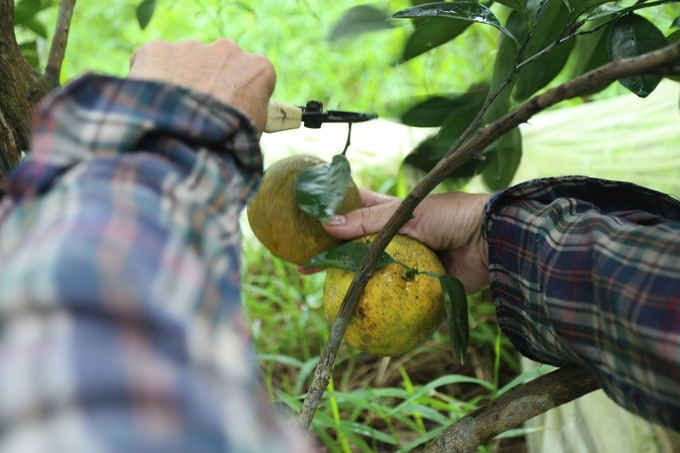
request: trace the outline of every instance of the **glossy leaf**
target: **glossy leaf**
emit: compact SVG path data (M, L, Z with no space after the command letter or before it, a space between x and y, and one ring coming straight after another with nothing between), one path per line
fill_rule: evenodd
M486 167L482 174L483 182L489 190L494 191L506 188L510 185L519 166L522 155L522 142L520 128L515 128L488 147L483 153L486 159Z
M514 99L518 102L523 102L550 83L563 69L575 45L575 40L570 40L558 46L552 51L546 54L524 67L517 76L513 94ZM571 11L565 6L562 0L549 0L537 25L532 38L527 44L520 56L520 61L524 61L542 51L557 39L565 24L570 18ZM579 12L585 2L584 0L571 0L570 5L575 10Z
M452 40L464 32L474 22L466 21L453 21L445 19L435 18L423 20L417 24L415 30L405 45L403 53L399 63L405 62Z
M611 24L592 33L579 36L576 39L576 46L574 51L575 61L573 67L572 78L575 78L610 62L607 43L609 34L611 30ZM598 24L598 21L592 24Z
M648 8L658 6L658 3L651 3L647 4L643 3L638 3L632 6L625 7L603 4L589 14L585 20L590 21L608 17L615 14L620 14L622 15L629 12L635 11L639 9Z
M319 254L312 258L302 269L327 268L336 268L356 272L359 268L361 262L370 245L362 242L349 242L340 246ZM388 254L384 251L376 264L375 269L381 268L389 265L398 263Z
M474 88L464 95L458 98L459 104L446 119L438 132L436 152L430 155L431 160L438 161L447 154L450 149L472 122L481 109L487 99L488 85L484 84ZM468 138L473 137L471 133Z
M439 279L444 296L449 332L449 337L454 360L461 365L465 363L469 341L469 329L468 306L467 299L464 287L461 281L450 275L440 275Z
M20 44L19 47L24 57L34 69L39 69L40 64L37 46L37 41L31 41Z
M324 164L313 166L301 172L295 182L294 188L295 198L299 208L314 218L325 223L336 211L344 198L349 186L351 178L351 168L346 157L340 154L335 156L330 164Z
M671 24L670 27L672 29L680 28L680 16L679 16L675 18Z
M484 101L488 89L488 85L479 85L471 88L469 92L452 97L435 96L427 99L410 108L408 111L401 116L401 122L406 125L414 127L439 127L453 114L458 111L468 109L471 104L478 105L480 97ZM475 113L479 111L480 106Z
M494 64L493 73L489 89L489 94L495 92L507 77L509 72L514 66L518 49L518 45L504 34L501 38ZM511 91L514 86L514 80L496 98L483 116L483 124L488 125L495 121L504 115L509 111ZM523 41L526 37L528 33L528 26L521 13L517 11L512 11L506 23L507 28L519 39Z
M478 3L469 1L457 1L455 2L445 2L429 3L408 8L400 11L391 16L388 20L397 19L409 19L431 17L456 19L480 23L490 25L498 29L513 40L516 40L512 33L500 25L500 22L493 12L487 7Z
M389 29L394 28L393 24L387 22L388 16L380 10L368 5L359 5L348 10L341 19L336 22L329 36L329 40L333 41L339 38L365 32Z
M141 29L145 29L150 21L153 15L155 8L156 4L156 0L144 0L136 7L136 16Z
M429 173L436 165L438 161L429 158L436 152L437 144L437 134L434 134L421 142L403 161L403 165L409 165L425 173ZM451 175L445 181L451 190L456 190L464 186L478 173L477 166L478 162L470 161L465 164ZM422 179L421 176L418 180Z
M612 61L619 57L626 58L634 57L657 50L668 45L667 41L662 32L648 20L635 14L630 14L620 18L613 24L608 41L609 56ZM622 85L638 96L643 98L649 95L661 81L662 77L651 75L638 75L618 80Z

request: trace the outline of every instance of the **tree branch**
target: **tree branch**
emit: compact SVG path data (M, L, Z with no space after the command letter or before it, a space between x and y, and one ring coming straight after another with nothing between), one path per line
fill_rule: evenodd
M75 4L76 0L61 0L59 7L55 31L50 49L45 75L53 82L55 86L59 86L59 80L67 43L69 30Z
M379 257L393 237L411 219L414 209L434 188L453 172L468 161L479 157L485 148L506 133L530 119L533 115L562 101L590 93L619 79L677 65L680 61L680 42L645 55L628 59L619 59L554 88L525 102L495 122L482 128L454 154L441 160L437 165L408 195L375 239L362 261L346 294L314 375L314 378L295 424L308 428L328 384L334 361L348 322L369 279Z
M461 453L476 452L477 448L505 431L519 426L528 420L549 410L578 398L600 388L592 374L585 368L570 365L536 379L529 383L517 386L486 405L468 414L446 429L425 449L422 453Z

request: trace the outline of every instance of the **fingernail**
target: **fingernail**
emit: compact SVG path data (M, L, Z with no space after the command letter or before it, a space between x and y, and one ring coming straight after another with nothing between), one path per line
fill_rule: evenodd
M333 226L342 225L346 224L346 217L343 215L332 215L329 220L329 224Z

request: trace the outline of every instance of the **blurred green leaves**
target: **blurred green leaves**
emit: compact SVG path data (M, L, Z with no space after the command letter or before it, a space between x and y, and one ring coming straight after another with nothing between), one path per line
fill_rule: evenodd
M331 41L344 37L365 32L382 30L394 28L394 24L387 22L388 17L385 13L378 9L369 5L359 5L347 11L340 20L335 23L329 37Z
M143 31L146 28L152 17L155 9L156 4L156 0L144 0L140 3L139 3L136 9L136 16L140 27Z

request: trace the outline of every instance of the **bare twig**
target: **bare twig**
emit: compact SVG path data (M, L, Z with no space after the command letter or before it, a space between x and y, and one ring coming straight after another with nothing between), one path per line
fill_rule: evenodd
M76 0L61 0L59 7L56 25L47 63L45 74L55 85L59 85L59 80L63 61L65 54L69 30L75 4Z
M295 423L308 428L328 384L335 358L349 320L381 254L394 236L412 217L414 209L434 188L453 172L468 161L479 156L484 148L522 123L527 121L535 114L564 100L587 94L622 78L651 72L661 68L672 67L680 63L680 42L641 56L628 59L620 59L596 69L533 98L513 110L495 122L482 128L454 154L441 160L437 165L408 195L375 239L362 261L347 292L333 326L299 416Z
M593 376L586 368L573 366L567 366L536 379L529 383L515 387L488 404L468 414L446 429L425 449L423 453L461 453L476 452L477 448L505 431L519 426L526 421L549 410L578 398L599 388L598 384Z

